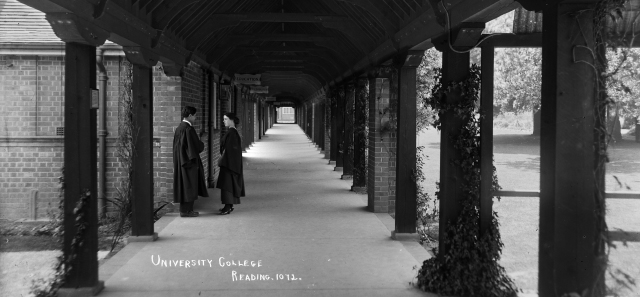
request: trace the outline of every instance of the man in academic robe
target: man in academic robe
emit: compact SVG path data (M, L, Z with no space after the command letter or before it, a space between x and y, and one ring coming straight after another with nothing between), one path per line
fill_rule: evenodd
M200 154L204 149L204 144L199 138L195 130L192 126L196 118L196 108L191 106L186 106L181 110L182 121L175 131L173 143L174 185L174 203L180 203L180 217L197 217L199 214L193 211L194 201L198 199L198 196L208 197L203 166Z

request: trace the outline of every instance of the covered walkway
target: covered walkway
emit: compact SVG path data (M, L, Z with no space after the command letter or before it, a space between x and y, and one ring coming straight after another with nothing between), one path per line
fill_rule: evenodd
M297 125L275 124L261 141L257 142L243 155L247 196L231 215L219 216L219 190L211 189L212 198L201 198L195 205L201 216L197 218L181 218L175 214L168 214L155 224L160 239L150 243L132 242L100 268L99 278L105 281L105 288L99 296L430 296L409 285L417 273L412 268L431 256L417 242L392 240L389 232L394 229L392 217L385 213L373 213L366 210L367 196L350 192L351 181L342 180ZM244 264L245 259L250 266L226 266L227 261ZM191 261L188 268L183 261L175 268L176 260ZM166 268L160 260L169 260ZM219 261L223 257L225 264L222 268Z

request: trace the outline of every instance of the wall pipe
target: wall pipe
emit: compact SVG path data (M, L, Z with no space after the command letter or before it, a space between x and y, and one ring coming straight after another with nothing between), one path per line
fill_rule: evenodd
M216 92L215 76L213 73L209 73L209 76L205 75L206 83L210 84L209 85L209 91L208 98L204 98L209 102L208 108L209 106L208 130L209 134L208 141L208 161L209 173L207 179L208 188L214 188L215 186L214 180L215 170L213 159L213 150L214 124L213 120L215 117L216 110L215 109L216 104L215 100L217 99Z
M106 125L106 89L108 77L103 61L104 55L104 50L101 48L96 48L96 62L99 72L98 80L99 96L98 131L99 143L98 186L98 210L99 218L104 218L106 215L106 138L107 134Z

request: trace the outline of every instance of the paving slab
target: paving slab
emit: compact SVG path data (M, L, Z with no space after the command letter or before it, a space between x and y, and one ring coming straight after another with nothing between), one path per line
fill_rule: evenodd
M351 181L342 180L297 125L277 125L267 132L268 137L256 143L244 153L246 196L230 215L217 215L217 209L221 207L218 189L210 189L211 197L199 199L194 206L201 215L196 218L183 218L170 215L161 219L163 227L158 233L159 240L148 243L131 243L121 251L122 257L113 257L115 265L102 265L109 268L109 274L101 273L105 278L105 289L99 296L436 296L421 291L410 285L418 271L414 269L430 256L418 243L393 241L390 236L390 223L387 217L366 211L366 196L349 191Z

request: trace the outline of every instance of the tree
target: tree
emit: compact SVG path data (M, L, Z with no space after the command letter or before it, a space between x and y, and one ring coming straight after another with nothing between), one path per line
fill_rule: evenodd
M525 112L533 112L534 114L539 111L541 99L541 50L538 48L507 48L503 49L496 49L495 62L495 75L494 84L495 104L500 112L512 112L516 113ZM534 134L538 134L539 130L534 115Z
M609 113L608 130L611 131L615 140L620 140L622 136L620 132L620 117L628 119L635 119L637 124L640 117L640 49L628 49L618 48L616 49L610 49L607 53L608 66L607 73L607 94L612 103L609 106Z
M431 90L436 83L435 76L441 66L442 56L440 52L433 48L429 49L430 50L425 51L423 59L417 70L417 88L416 109L417 113L416 120L416 124L418 132L430 125L437 114L429 107L424 105L425 99L431 96Z

